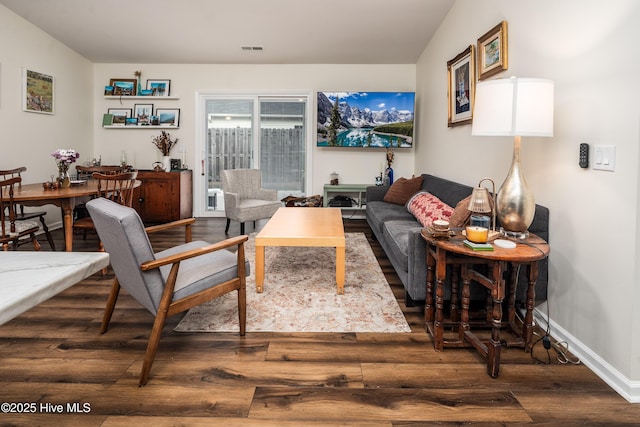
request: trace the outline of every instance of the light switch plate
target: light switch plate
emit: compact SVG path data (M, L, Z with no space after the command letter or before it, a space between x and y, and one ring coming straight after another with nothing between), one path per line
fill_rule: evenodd
M616 151L616 145L594 145L593 150L592 167L594 170L615 171Z

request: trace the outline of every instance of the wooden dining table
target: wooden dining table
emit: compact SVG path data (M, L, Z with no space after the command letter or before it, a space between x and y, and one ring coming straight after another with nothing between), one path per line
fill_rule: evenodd
M89 200L97 195L98 187L98 180L88 180L79 184L74 184L67 188L45 189L42 183L26 184L19 186L14 189L14 201L25 206L33 206L54 205L61 208L63 215L65 250L72 251L73 247L73 211L76 206ZM141 182L136 180L136 187L140 186Z

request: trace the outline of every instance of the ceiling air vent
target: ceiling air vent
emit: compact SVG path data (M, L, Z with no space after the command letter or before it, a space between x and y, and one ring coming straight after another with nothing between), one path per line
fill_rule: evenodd
M240 48L244 51L262 51L263 49L263 47L261 46L243 46Z

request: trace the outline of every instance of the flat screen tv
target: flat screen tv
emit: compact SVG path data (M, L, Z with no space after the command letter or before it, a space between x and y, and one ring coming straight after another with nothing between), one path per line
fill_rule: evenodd
M382 147L409 148L413 147L414 112L415 104L415 92L317 92L317 147Z

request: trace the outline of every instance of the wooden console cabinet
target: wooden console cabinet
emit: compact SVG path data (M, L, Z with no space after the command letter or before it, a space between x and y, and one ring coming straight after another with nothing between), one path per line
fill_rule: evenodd
M193 213L192 184L192 170L165 172L157 172L149 170L139 170L137 178L143 183L134 194L133 207L137 210L145 224L152 224L163 223L191 217Z

